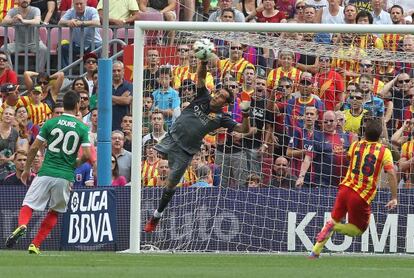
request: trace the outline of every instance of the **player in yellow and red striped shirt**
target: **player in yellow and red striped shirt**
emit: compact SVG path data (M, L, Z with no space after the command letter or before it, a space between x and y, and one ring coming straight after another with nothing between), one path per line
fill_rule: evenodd
M384 145L378 142L381 135L383 126L382 119L375 119L371 118L367 120L365 127L365 139L353 143L349 149L348 154L350 158L350 164L346 175L340 184L333 209L331 213L331 219L327 221L323 228L316 238L317 242L314 246L309 258L318 258L325 244L335 231L352 237L361 235L367 229L371 212L370 205L376 194L376 187L382 168L387 172L391 193L391 199L386 206L389 210L396 207L398 203L397 198L397 178L393 163L391 151ZM348 213L348 223L344 224L340 223L345 217Z

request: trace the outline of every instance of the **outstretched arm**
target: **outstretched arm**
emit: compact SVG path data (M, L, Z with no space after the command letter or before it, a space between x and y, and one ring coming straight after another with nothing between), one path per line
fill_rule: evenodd
M207 68L208 60L200 60L197 71L197 87L200 88L205 87L206 81L207 72Z

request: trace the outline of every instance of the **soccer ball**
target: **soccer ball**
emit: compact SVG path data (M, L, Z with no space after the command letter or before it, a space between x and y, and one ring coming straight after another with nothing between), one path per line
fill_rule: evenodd
M212 57L214 50L215 52L214 45L209 39L202 39L197 41L196 41L193 46L193 49L196 57L201 60L207 60Z

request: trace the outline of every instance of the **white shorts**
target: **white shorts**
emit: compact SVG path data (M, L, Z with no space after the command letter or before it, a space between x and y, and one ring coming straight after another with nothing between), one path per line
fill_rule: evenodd
M23 206L26 205L33 209L37 211L41 211L45 210L47 204L49 203L49 208L54 211L61 213L66 212L67 204L69 200L70 194L71 182L65 179L53 177L45 176L36 176L33 181L27 192L23 201Z

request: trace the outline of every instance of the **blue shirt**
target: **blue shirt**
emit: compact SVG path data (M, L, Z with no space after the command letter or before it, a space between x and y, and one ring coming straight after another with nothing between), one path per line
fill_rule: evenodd
M91 164L87 162L85 163L84 163L77 168L75 170L75 178L74 187L78 187L77 188L86 186L85 185L85 182L89 180L93 180L93 168Z
M153 109L157 108L161 110L165 110L170 109L174 110L180 107L180 100L178 92L171 87L170 87L165 91L161 91L161 89L158 89L154 91L152 95L153 95L154 101ZM171 128L173 118L172 116L168 117L165 117L165 121L169 130L170 126Z
M363 108L364 109L368 110L374 116L378 117L382 117L384 114L385 110L384 101L380 98L376 97L371 94L371 100L367 102L364 103ZM351 107L349 102L349 98L346 103L344 105L344 110L352 108Z
M380 11L382 12L378 15L379 16L375 15L374 11L371 13L373 17L373 24L393 24L391 17L389 13L383 10Z
M81 27L77 27L72 29L72 40L77 46L81 46L80 45L81 40L84 40L84 45L85 49L91 47L93 40L95 43L95 47L98 47L102 43L102 39L100 35L97 27L85 27L84 29L83 38L81 35ZM62 20L66 20L77 19L83 21L100 20L98 12L95 8L86 6L83 15L78 15L73 7L65 13L61 19Z

